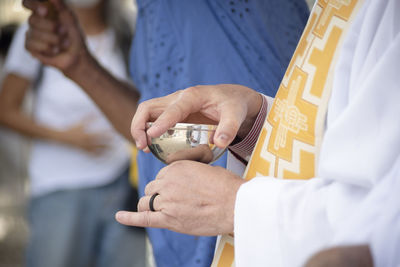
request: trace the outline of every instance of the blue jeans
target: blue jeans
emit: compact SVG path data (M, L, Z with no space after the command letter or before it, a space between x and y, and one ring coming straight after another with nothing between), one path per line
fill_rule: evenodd
M143 229L124 226L115 221L114 216L116 211L125 208L124 205L129 196L131 188L128 181L128 173L127 171L112 183L101 187L59 191L42 196L33 198L30 203L29 216L31 235L27 250L27 267L71 267L96 266L103 267L145 266L145 233Z

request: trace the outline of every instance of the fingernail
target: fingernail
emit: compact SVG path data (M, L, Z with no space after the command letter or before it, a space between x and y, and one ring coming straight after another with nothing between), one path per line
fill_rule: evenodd
M125 212L121 211L118 211L116 214L116 219L119 220L123 220L125 216Z
M141 147L141 142L140 141L136 141L136 146L137 148Z
M218 136L218 140L222 142L227 142L228 140L228 138L226 134L221 134Z

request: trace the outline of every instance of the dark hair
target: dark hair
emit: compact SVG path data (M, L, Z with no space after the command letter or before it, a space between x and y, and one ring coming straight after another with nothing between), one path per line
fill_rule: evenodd
M15 23L10 23L12 24L8 24L0 28L0 56L1 56L5 57L11 44L13 36L16 31L18 27L19 26Z

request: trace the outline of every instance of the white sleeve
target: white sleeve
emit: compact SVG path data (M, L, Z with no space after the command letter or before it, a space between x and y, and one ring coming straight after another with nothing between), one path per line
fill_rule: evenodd
M25 34L28 28L27 23L23 23L18 29L15 34L5 62L4 69L4 73L13 73L17 75L22 76L30 80L34 80L38 74L40 67L40 62L36 59L25 49Z
M368 195L359 206L357 210L352 215L352 219L343 224L335 235L332 246L338 246L342 244L351 245L368 244L370 248L374 261L374 266L380 267L391 266L400 266L400 205L400 154L395 165L382 180Z
M388 177L400 178L394 171L400 169L400 125L399 121L400 109L399 71L400 67L400 27L395 28L398 32L385 30L394 22L394 18L386 15L392 13L398 22L400 4L393 0L378 2L369 2L376 4L390 2L397 5L387 9L384 16L378 16L373 12L367 13L374 17L366 17L364 25L368 27L362 33L377 31L370 35L377 39L366 43L362 36L357 38L359 46L366 45L366 49L361 48L355 51L354 63L342 58L335 71L335 79L339 79L348 73L352 81L347 87L334 85L328 111L335 110L337 116L328 123L319 159L318 177L310 180L285 180L268 177L255 178L241 186L236 197L234 226L235 236L235 258L236 266L300 266L312 255L320 250L331 246L352 243L367 243L371 246L374 259L378 266L396 266L400 263L389 264L399 258L399 208L398 190L380 190ZM394 203L379 201L367 202L375 194L382 197L387 194L396 195L397 199ZM385 17L387 21L375 22ZM345 64L349 65L353 68L349 71ZM368 219L368 214L377 214ZM391 205L391 210L387 209L387 205Z
M387 205L387 211L380 214L378 216L379 221L377 223L372 235L370 242L370 247L374 261L374 266L378 267L395 266L400 266L400 212L398 206L400 202L399 195L400 188L397 185L397 192L392 196L396 195L397 199L393 202L389 202L383 203L382 210L384 211ZM398 172L397 177L399 181L400 174ZM377 218L375 217L373 220Z

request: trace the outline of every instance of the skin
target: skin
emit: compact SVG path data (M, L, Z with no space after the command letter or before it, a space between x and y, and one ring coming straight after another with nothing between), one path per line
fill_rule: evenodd
M82 31L79 26L74 13L60 0L50 0L52 7L50 9L48 4L33 0L24 0L23 5L32 11L29 21L29 30L26 35L26 41L25 46L29 52L43 63L54 67L63 72L65 76L69 78L79 85L94 101L113 125L115 129L127 138L127 140L131 140L129 129L131 119L135 112L139 94L132 84L117 79L101 66L89 52L85 44Z
M334 267L338 266L347 267L371 267L374 265L371 253L368 245L358 245L356 246L348 246L336 247L320 251L308 260L304 267Z
M218 147L225 148L233 141L236 136L240 138L245 137L253 125L262 104L262 96L255 91L244 86L238 85L221 84L213 86L197 86L178 91L165 97L157 98L146 101L140 104L132 121L131 130L132 136L135 140L136 144L139 149L145 149L147 145L146 132L149 137L158 137L179 122L186 122L208 124L218 124L213 141ZM150 128L146 128L146 123L150 121L155 121Z
M155 180L147 185L145 191L145 196L140 199L137 212L120 212L115 216L120 223L137 226L165 228L175 231L195 235L206 235L229 234L233 233L234 206L237 192L239 188L245 181L228 170L192 161L177 161L161 170ZM240 139L245 137L253 125L262 104L262 96L255 91L241 85L218 85L214 86L201 86L189 88L164 97L150 100L140 104L132 122L131 131L139 149L146 149L146 124L150 119L155 121L147 131L147 136L158 137L177 122L186 121L202 123L213 121L218 123L217 129L212 141L219 147L224 148L228 146L237 135ZM154 202L155 212L149 211L149 200L154 193L159 193Z

